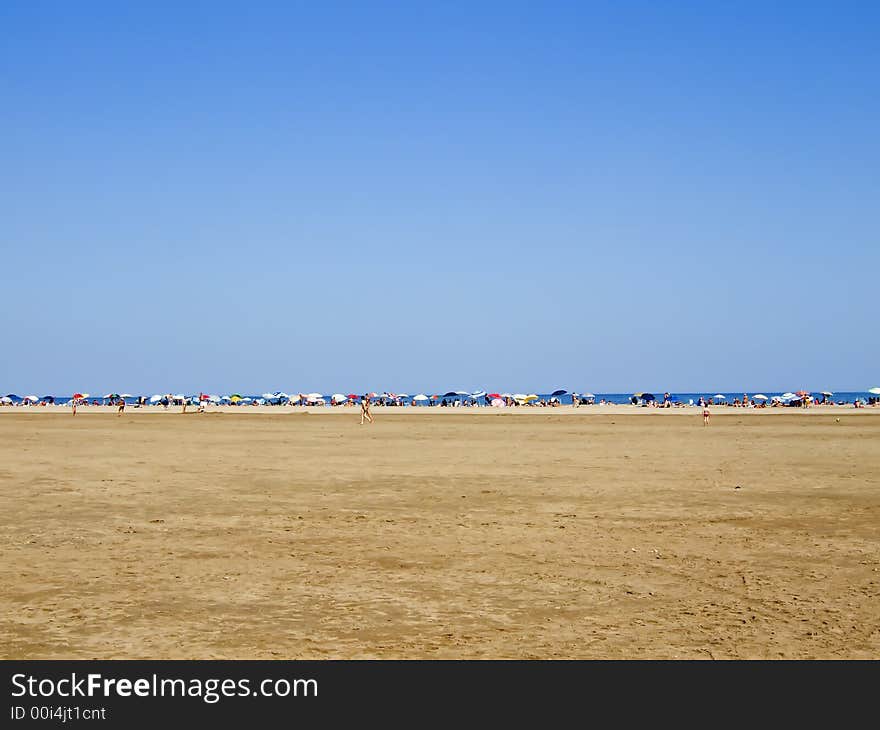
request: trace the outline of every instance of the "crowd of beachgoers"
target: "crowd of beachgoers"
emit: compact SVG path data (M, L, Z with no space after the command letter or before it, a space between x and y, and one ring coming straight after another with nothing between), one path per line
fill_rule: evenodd
M758 393L733 396L722 394L679 397L667 392L658 397L652 393L640 392L624 398L607 399L591 393L579 393L560 390L544 395L533 393L498 393L455 391L429 395L422 393L415 395L388 392L356 394L287 393L280 391L254 396L235 394L222 396L208 393L186 394L159 394L135 396L127 393L108 393L100 397L78 392L66 397L6 394L0 397L0 407L36 407L54 405L79 406L108 406L144 408L195 407L201 411L210 406L254 407L261 406L355 407L364 403L382 407L499 408L552 408L562 406L616 405L625 404L650 408L678 408L719 406L738 408L808 408L815 405L853 406L857 408L880 405L880 388L871 388L862 396L835 400L831 391L813 393L802 390L770 396Z

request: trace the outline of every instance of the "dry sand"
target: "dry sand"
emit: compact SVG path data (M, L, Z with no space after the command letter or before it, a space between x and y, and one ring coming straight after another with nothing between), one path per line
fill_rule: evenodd
M107 409L81 410L82 415L6 412L0 419L0 658L737 658L877 658L880 652L880 410L792 413L718 409L708 429L695 409L687 418L627 409L607 416L588 409L474 417L469 413L412 416L378 411L375 426L360 427L358 410L327 416L313 414L137 413L130 408L122 419Z

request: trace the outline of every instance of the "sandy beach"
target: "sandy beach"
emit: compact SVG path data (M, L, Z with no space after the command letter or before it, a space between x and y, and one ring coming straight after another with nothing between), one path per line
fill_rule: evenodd
M877 658L880 649L880 409L827 408L754 410L717 407L707 429L698 410L594 406L577 409L374 409L376 424L360 427L358 409L212 409L204 414L130 408L118 419L113 408L82 408L74 418L66 408L0 408L0 659L118 658Z

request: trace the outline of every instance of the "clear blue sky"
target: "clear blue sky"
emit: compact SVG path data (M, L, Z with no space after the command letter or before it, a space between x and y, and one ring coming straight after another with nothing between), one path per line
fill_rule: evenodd
M880 384L878 321L880 162L880 4L872 2L326 3L208 2L82 3L11 0L0 4L0 246L2 250L0 392L126 391L405 390L452 388L635 390L861 389Z

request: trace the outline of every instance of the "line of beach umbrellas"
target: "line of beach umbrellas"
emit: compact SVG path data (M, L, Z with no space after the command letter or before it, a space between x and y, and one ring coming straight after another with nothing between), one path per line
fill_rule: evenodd
M150 404L165 403L204 403L237 405L292 404L315 405L341 405L347 402L359 401L364 395L336 393L328 396L318 392L289 394L281 391L263 393L260 397L245 396L239 393L220 395L202 393L197 396L182 394L155 394L144 400ZM373 392L364 394L371 400L402 402L408 399L415 404L426 404L441 401L478 401L483 399L486 404L500 407L509 403L529 404L542 398L536 393L519 393L454 390L432 395L421 393L411 396L407 393ZM799 390L770 397L761 393L750 396L753 401L768 401L786 404L803 401L813 396L809 391ZM0 397L0 404L20 404L55 403L58 397L50 395L27 395L23 397L11 393ZM596 397L592 392L578 393L560 389L549 394L551 401L570 395L572 399L589 400ZM132 394L111 392L100 397L104 400L116 401L120 399L135 398ZM648 392L637 392L632 397L637 401L648 403L656 400L656 396ZM75 392L68 401L86 401L91 397L88 392ZM725 401L728 397L720 392L708 398L714 401ZM866 392L880 397L880 387L871 387ZM833 395L832 391L818 391L817 394L830 399Z

